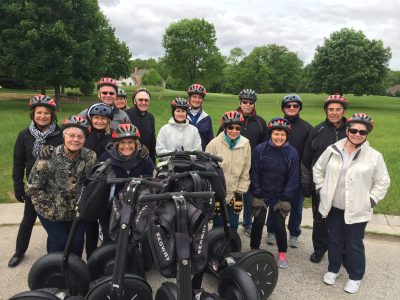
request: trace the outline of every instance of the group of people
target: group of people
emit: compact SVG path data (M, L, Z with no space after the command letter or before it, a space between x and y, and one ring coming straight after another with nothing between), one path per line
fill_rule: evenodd
M342 264L350 276L344 290L350 293L357 293L365 271L365 254L363 240L366 224L372 217L372 208L385 196L390 180L382 155L368 145L367 137L374 127L371 117L362 113L353 114L348 120L344 116L349 103L342 95L331 95L324 101L325 121L313 127L299 116L304 103L297 94L286 95L281 102L283 117L274 118L267 123L256 111L257 95L252 89L245 89L239 93L239 104L236 109L223 113L216 138L210 116L203 110L203 101L207 93L203 85L193 83L187 90L188 98L176 97L171 104L171 118L160 130L156 138L154 117L148 110L152 94L145 88L138 88L132 95L133 108L128 108L126 92L118 88L116 80L102 77L97 84L99 101L75 116L71 116L58 127L54 100L42 94L30 99L31 124L18 135L14 150L13 178L15 197L26 205L18 234L15 253L9 262L9 268L20 264L28 247L33 225L37 215L48 235L47 252L63 251L74 216L78 197L95 163L111 158L112 172L118 177L152 176L156 163L156 155L178 150L202 150L222 157L221 167L226 181L226 201L231 230L239 230L239 215L243 213L242 228L250 238L250 249L260 249L263 227L267 225L266 243L277 246L276 262L280 268L288 268L287 247L298 248L304 198L311 196L314 220L312 237L314 250L310 257L310 262L319 263L328 250L328 271L322 279L327 284L334 284ZM105 213L102 219L80 225L73 250L78 255L82 256L85 239L87 258L96 249L99 238L99 223L102 229L104 242L109 241L108 226L109 215ZM213 226L222 226L220 208L216 205ZM117 185L111 189L110 199L120 191L123 186ZM289 240L286 233L285 220L289 214ZM25 174L28 186L23 183Z

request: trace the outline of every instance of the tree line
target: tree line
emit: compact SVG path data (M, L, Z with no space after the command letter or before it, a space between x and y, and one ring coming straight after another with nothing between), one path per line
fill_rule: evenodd
M135 67L149 69L142 79L145 84L156 85L165 84L167 88L182 90L194 82L202 83L210 91L236 94L243 88L253 88L257 93L322 92L329 93L382 94L388 86L400 83L400 72L392 71L387 67L392 54L390 48L384 46L382 40L368 40L363 32L345 28L333 33L316 49L314 58L311 63L305 66L296 53L281 45L272 44L255 47L248 55L240 48L233 48L227 56L222 55L216 44L217 39L214 25L203 19L185 19L172 23L166 29L161 42L166 52L163 57L147 59L132 59L132 55L124 42L116 38L114 30L100 9L97 0L35 0L27 1L1 0L0 6L0 84L43 89L53 88L58 102L63 87L79 87L83 94L92 94L94 87L94 82L103 75L116 78L129 76Z

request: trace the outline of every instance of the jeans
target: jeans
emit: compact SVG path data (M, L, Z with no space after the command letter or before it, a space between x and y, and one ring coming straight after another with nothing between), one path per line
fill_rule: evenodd
M246 227L244 228L251 227L252 223L252 208L251 203L253 199L253 195L250 193L248 192L243 194L244 205L243 208L243 221L242 226Z
M233 207L232 206L228 206L227 209L230 226L231 229L235 231L237 231L239 223L239 215L234 213ZM222 215L215 215L213 218L213 228L215 227L222 226L223 224L223 222Z
M328 268L328 272L338 273L342 264L343 253L345 256L346 261L345 261L344 265L348 273L351 280L361 280L365 272L365 268L366 264L365 259L365 250L363 240L367 222L350 224L346 224L344 220L344 211L334 207L332 207L327 218L327 223L329 236L328 243L328 259L329 263Z
M48 235L48 253L56 252L60 252L64 251L69 235L71 227L73 222L56 222L50 221L39 214L37 214L42 224ZM83 250L84 242L85 224L81 220L78 224L78 226L75 237L72 247L72 252L81 257Z
M297 237L299 237L301 233L301 229L300 227L302 220L302 216L304 200L304 196L300 190L291 200L291 209L289 217L288 226L290 236ZM274 219L274 215L268 212L267 223L266 222L268 234L269 233L273 233L275 234L274 222L273 217Z

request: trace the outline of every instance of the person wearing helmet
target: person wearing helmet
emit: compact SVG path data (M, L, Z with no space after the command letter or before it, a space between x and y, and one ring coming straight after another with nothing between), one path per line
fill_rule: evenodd
M311 196L312 201L313 217L313 225L312 238L314 251L310 256L310 261L314 263L319 263L327 251L327 247L328 234L326 224L326 220L322 219L321 215L318 211L319 201L319 196L315 191L313 180L312 169L315 163L323 152L332 144L345 137L346 137L346 119L344 116L348 106L348 100L340 95L329 95L324 102L323 106L326 116L326 120L314 127L310 132L305 146L303 152L303 156L301 162L301 182L303 194L306 198Z
M251 89L244 89L238 94L239 100L239 106L236 110L243 115L244 119L244 123L241 129L241 135L247 138L250 142L251 148L254 152L255 147L266 140L268 139L268 134L265 120L261 116L257 115L256 111L256 107L257 95L255 91ZM244 231L247 236L250 236L252 220L251 207L252 197L251 193L248 192L244 194L243 220L242 226ZM223 128L219 128L219 132L221 132Z
M56 252L64 250L75 213L75 209L80 193L93 166L96 160L96 155L94 151L87 149L83 147L86 137L90 130L89 124L85 118L78 116L72 116L65 120L62 126L63 144L55 147L51 156L46 159L37 159L33 167L28 180L27 194L31 199L35 209L42 224L48 235L48 253ZM77 230L77 234L71 251L80 257L82 255L84 240L84 225L80 224Z
M189 120L190 124L194 125L198 130L201 138L202 144L202 149L204 150L206 146L214 137L212 122L210 117L203 109L202 105L204 98L206 95L206 90L203 85L197 84L193 84L189 86L187 92L189 97L188 100L190 107L188 115Z
M233 230L237 231L239 222L239 215L243 206L243 195L248 189L250 182L249 174L251 161L251 147L248 139L241 135L241 126L243 126L244 120L242 114L236 111L229 111L223 114L220 124L224 130L218 136L211 140L207 146L205 151L214 154L223 158L223 160L220 164L225 176L226 184L226 196L225 200L227 204L228 214L230 226ZM213 227L222 226L222 218L219 214L219 210L216 203L216 214L213 219Z
M177 150L195 151L196 150L201 151L201 139L198 131L196 127L190 124L187 118L189 109L189 105L186 98L177 97L171 102L172 116L166 125L163 126L158 133L156 145L156 153L159 154L170 152Z
M296 149L288 143L288 137L292 128L288 120L281 118L274 118L268 124L268 130L270 134L270 139L257 146L253 152L252 159L250 192L254 196L252 204L253 208L254 219L251 232L250 245L251 249L259 249L266 217L267 207L273 214L274 228L275 230L278 252L276 259L278 267L283 268L288 268L287 247L287 236L285 226L285 219L290 211L291 207L291 200L297 191L299 187L300 178L299 173L299 157Z
M99 103L103 103L108 105L112 108L113 114L113 119L111 125L112 128L115 128L118 124L125 123L130 123L130 120L126 112L118 108L115 103L117 96L118 88L117 84L115 80L111 78L106 77L100 79L97 83L97 87L98 93ZM78 114L79 116L86 117L88 109L85 109Z
M113 112L111 107L103 103L96 103L88 108L87 115L87 119L91 127L91 131L85 140L84 147L88 149L93 150L98 158L104 153L107 145L111 140L111 128L110 128L113 117ZM97 247L99 235L99 223L97 221L86 221L85 236L86 236L85 243L86 257L89 258L91 254Z
M300 159L301 159L306 141L309 133L312 128L311 124L304 120L300 116L300 112L302 109L303 103L300 97L295 94L290 94L285 96L284 96L281 102L281 109L284 114L284 118L289 121L291 128L291 132L287 139L290 144L296 149ZM300 186L299 189L295 194L293 199L291 199L291 211L289 217L288 227L290 235L289 242L290 247L295 248L299 248L299 243L298 238L301 233L300 227L302 219L302 214L304 199L304 194L303 196ZM274 245L276 242L273 217L273 213L268 213L267 222L267 230L268 232L266 240L267 244Z
M365 250L363 241L366 225L372 219L374 206L384 198L390 184L390 178L382 154L371 147L366 139L374 127L373 119L365 113L356 113L347 119L346 137L340 140L327 148L318 159L313 168L313 176L316 190L320 197L319 213L326 218L329 236L328 243L328 271L323 277L323 282L329 285L334 284L343 263L349 276L343 290L352 294L358 292L365 270Z
M139 88L133 93L132 98L134 106L126 111L130 119L131 123L137 127L141 133L140 141L142 145L146 146L149 151L150 158L156 163L156 159L155 157L156 153L155 149L156 145L155 124L155 118L148 110L151 99L150 91L144 88Z
M57 118L55 109L56 103L49 96L43 95L36 95L30 99L29 103L30 109L30 116L31 122L28 128L23 129L19 133L15 143L13 155L13 167L12 174L15 198L20 202L24 202L24 214L18 230L15 252L9 261L8 266L13 267L17 266L23 258L29 244L32 231L37 215L30 198L26 195L25 191L24 176L28 178L32 168L40 152L45 145L49 145L56 146L62 144L62 138L61 131L57 124Z
M129 108L127 105L127 95L124 89L118 89L117 96L115 102L115 106L119 109L124 111L128 109Z

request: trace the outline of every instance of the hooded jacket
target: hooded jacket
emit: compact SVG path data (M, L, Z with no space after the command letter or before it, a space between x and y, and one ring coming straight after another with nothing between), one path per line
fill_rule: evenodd
M189 110L188 116L190 124L196 127L198 130L201 138L202 150L206 150L205 149L207 145L214 137L214 136L211 119L209 115L201 109L196 116L193 116Z
M368 140L361 145L361 146L348 167L345 180L345 207L344 218L346 224L366 222L372 219L373 211L371 207L370 198L376 203L384 198L390 183L390 179L382 154L369 146ZM342 151L348 138L344 138L327 148L320 157L313 168L313 176L316 190L319 190L320 200L319 211L323 217L327 217L332 205L334 195L339 179L343 162Z

